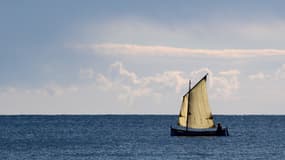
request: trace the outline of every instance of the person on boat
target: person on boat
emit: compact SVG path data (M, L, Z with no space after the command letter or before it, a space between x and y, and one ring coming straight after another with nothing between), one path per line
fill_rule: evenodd
M219 122L217 128L217 132L221 132L222 130L222 126Z

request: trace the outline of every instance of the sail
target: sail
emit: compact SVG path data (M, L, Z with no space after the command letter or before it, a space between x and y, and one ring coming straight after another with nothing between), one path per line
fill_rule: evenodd
M186 123L187 119L188 105L188 95L190 94L187 94L183 96L182 105L181 103L181 108L178 120L178 125L185 127L186 127L187 123L186 125L187 121Z
M179 119L179 125L185 127L187 126L187 112L189 113L188 118L188 127L191 128L199 128L197 129L210 128L215 127L212 115L208 101L208 98L206 84L206 76L200 80L183 98ZM189 101L189 105L188 102L188 96L190 96Z
M202 80L195 85L190 91L190 101L189 106L188 127L193 128L210 128L214 127L214 123L212 115L208 101L208 98L206 84L206 75Z

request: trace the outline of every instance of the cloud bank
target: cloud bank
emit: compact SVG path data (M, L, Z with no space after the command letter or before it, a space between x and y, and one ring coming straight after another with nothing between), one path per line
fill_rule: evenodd
M241 58L261 56L276 56L280 55L285 56L285 50L271 49L214 49L201 49L183 48L167 46L151 45L124 44L112 43L103 43L101 44L77 44L69 47L82 50L87 50L91 52L96 54L117 55L143 56L176 56L180 57L193 56L209 56L216 57L237 58Z
M214 102L215 110L219 113L248 113L236 108L235 112L231 112L231 108L219 108L216 102L228 104L230 102L234 106L239 106L239 100L245 101L244 110L250 103L254 106L261 106L256 102L269 92L272 95L282 95L282 88L276 87L281 90L269 90L265 93L260 92L260 88L253 87L250 91L245 91L241 90L251 86L251 82L247 87L245 84L241 87L242 76L240 71L236 69L232 69L215 71L206 67L188 72L180 70L168 70L147 75L143 75L128 67L128 65L121 62L116 62L109 65L109 69L106 73L100 72L96 72L91 68L86 69L82 68L80 72L79 77L87 78L88 83L71 85L69 86L57 84L46 85L41 88L29 89L23 89L10 87L0 89L1 106L7 106L6 110L10 113L26 113L26 109L33 108L35 113L59 113L63 112L74 113L102 113L106 114L117 113L139 113L143 112L152 113L176 113L177 107L180 103L181 97L188 89L188 80L191 79L193 86L205 73L209 73L208 82L208 89L210 101ZM285 65L283 64L270 73L256 72L259 74L254 74L247 76L255 80L260 79L268 79L282 84L282 80L284 79ZM260 102L268 105L275 104L277 108L283 103L277 96L275 99L270 99ZM253 108L248 112L253 113L267 113L267 110L263 111L258 108ZM250 101L246 98L254 93L256 101ZM67 110L62 105L73 106ZM21 104L25 104L27 107L21 107ZM166 105L170 106L162 109ZM80 106L84 105L83 110ZM17 102L13 101L18 98ZM145 106L149 106L146 110ZM240 91L244 92L241 95ZM14 110L10 109L14 107Z
M165 71L151 76L138 76L138 74L134 72L130 71L124 66L122 62L117 62L110 65L111 69L113 73L113 77L107 76L102 74L98 74L96 80L98 86L100 86L103 90L118 94L118 99L123 100L127 105L132 105L137 97L144 97L148 96L154 98L155 101L159 101L161 97L167 94L172 94L183 95L188 89L188 80L191 79L192 81L192 86L202 77L207 73L209 74L209 86L212 98L225 100L234 98L232 96L239 88L239 84L238 77L240 73L238 70L230 70L222 71L218 73L213 73L210 69L206 68L202 68L198 70L187 73L182 71L174 70Z

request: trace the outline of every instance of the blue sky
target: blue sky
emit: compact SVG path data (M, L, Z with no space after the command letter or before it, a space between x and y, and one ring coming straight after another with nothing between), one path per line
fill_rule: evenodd
M214 114L285 114L283 95L285 74L285 49L283 44L285 35L285 15L283 11L284 1L191 1L187 0L171 1L136 1L132 0L114 1L63 1L2 1L0 7L0 103L1 109L0 114L174 114L178 113L182 96L188 88L187 83L188 79L196 81L206 73L210 75L208 86L211 107Z

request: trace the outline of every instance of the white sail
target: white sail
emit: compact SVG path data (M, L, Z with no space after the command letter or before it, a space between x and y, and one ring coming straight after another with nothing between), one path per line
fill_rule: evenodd
M210 107L208 102L208 98L206 86L206 76L198 82L183 98L183 100L180 113L179 120L179 125L185 127L186 127L188 122L188 128L196 128L200 129L207 128L211 128L215 126L214 123L211 112ZM188 102L188 98L190 92L189 104ZM187 118L187 112L189 113L188 117L188 121Z

